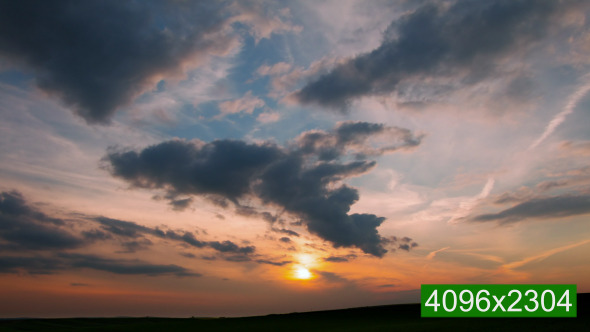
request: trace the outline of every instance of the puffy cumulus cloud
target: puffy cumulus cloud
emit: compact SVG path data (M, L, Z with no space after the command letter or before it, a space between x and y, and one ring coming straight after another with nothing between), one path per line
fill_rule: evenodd
M496 213L484 214L479 215L469 218L474 222L483 222L494 221L503 224L511 223L529 219L542 218L540 219L556 218L560 218L578 215L590 214L590 195L586 194L578 195L565 195L549 197L533 198L517 204L512 207Z
M234 37L227 33L228 14L223 8L228 4L223 1L197 1L181 2L151 1L131 2L109 1L72 1L66 0L42 2L26 1L0 1L0 56L11 63L25 67L35 75L37 87L59 97L89 123L108 123L117 109L133 100L138 95L152 88L160 79L180 75L186 68L191 68L210 54L224 55L231 46Z
M295 97L303 104L312 103L343 110L355 98L374 95L385 95L398 91L403 84L417 84L424 89L435 79L451 78L453 82L445 81L446 93L463 85L475 83L498 74L508 58L520 59L539 41L547 37L551 28L565 18L568 12L588 10L588 3L581 1L560 1L544 0L538 1L506 0L482 1L459 0L452 3L444 2L427 2L391 23L385 32L381 45L371 52L359 55L335 67L332 71L309 83L296 93Z
M261 170L278 159L283 159L286 153L278 147L270 144L259 145L230 140L220 140L209 143L204 143L193 141L171 140L146 148L140 152L132 151L110 151L106 157L113 175L120 177L130 182L133 186L148 188L165 188L171 192L183 194L215 194L233 201L250 191L250 186Z
M249 143L231 140L218 140L208 143L196 141L172 140L148 147L140 151L111 149L103 159L112 175L123 179L135 187L165 189L169 194L216 195L231 201L239 208L241 198L256 197L264 204L277 206L302 220L310 232L330 242L336 247L357 247L367 253L381 257L387 251L382 245L387 241L379 235L377 229L385 219L372 214L349 214L350 207L360 198L357 190L339 182L347 178L365 173L374 166L376 162L363 159L363 152L369 151L371 155L417 146L421 138L404 129L360 122L346 122L338 124L332 132L316 131L304 133L286 148L270 143ZM396 144L385 148L375 148L368 139L383 133L395 136ZM350 160L350 151L355 152L356 160Z

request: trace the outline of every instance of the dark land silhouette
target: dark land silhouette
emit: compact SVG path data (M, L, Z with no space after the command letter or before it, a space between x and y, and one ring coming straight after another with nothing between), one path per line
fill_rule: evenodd
M367 307L336 310L235 318L158 318L154 317L132 318L79 318L57 319L12 319L0 320L0 331L163 331L167 332L180 331L331 331L402 331L406 332L417 331L525 331L590 331L590 293L578 294L577 318L420 318L420 304L407 304Z

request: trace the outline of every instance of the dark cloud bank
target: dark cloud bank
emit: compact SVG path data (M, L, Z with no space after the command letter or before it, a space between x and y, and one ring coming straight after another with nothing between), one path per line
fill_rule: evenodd
M69 269L84 268L120 274L139 274L151 276L164 275L189 276L200 276L200 274L175 264L154 264L135 259L116 259L71 252L75 250L82 249L96 243L115 242L127 250L123 253L144 249L154 244L148 238L157 238L194 248L207 248L214 251L224 259L230 261L251 261L256 249L254 246L240 246L231 241L204 241L197 239L193 232L165 230L143 226L133 222L101 217L95 217L77 214L77 218L70 220L52 217L32 206L25 199L18 191L0 192L0 273L19 273L23 271L34 274L47 274ZM275 262L259 259L255 262L262 264L286 264L286 262Z
M303 133L286 149L270 143L253 144L232 140L218 140L208 143L194 141L172 140L148 147L140 151L112 149L105 158L106 166L114 176L121 178L136 187L166 190L168 198L180 195L212 195L232 202L240 208L240 198L255 196L265 204L276 206L300 218L310 232L332 243L336 247L357 247L367 253L381 257L387 251L383 246L389 242L378 234L377 227L386 219L372 214L349 214L350 206L359 199L358 190L338 182L347 178L365 173L375 166L375 162L366 160L367 156L412 148L420 144L421 136L416 136L406 129L362 122L345 122L337 125L333 132L311 131ZM388 142L388 146L375 146L370 140L376 137L383 137Z
M513 55L524 54L538 41L546 37L550 29L556 25L566 12L589 4L581 1L540 0L536 1L516 0L496 0L492 1L460 0L448 6L448 2L430 1L391 23L384 35L382 44L372 52L359 55L336 67L329 73L308 84L296 93L297 100L305 104L311 103L343 110L353 99L364 96L389 94L397 90L404 81L409 80L425 83L429 78L451 77L468 85L498 74L502 61Z
M39 1L24 0L20 1L0 0L0 57L28 69L35 75L37 86L45 91L58 96L66 103L74 107L77 114L90 123L107 123L118 107L129 103L133 98L151 88L159 78L178 74L189 61L194 61L202 55L221 53L228 45L227 36L216 35L223 27L227 18L222 9L224 1L193 1L172 3L165 1L77 1L73 0Z

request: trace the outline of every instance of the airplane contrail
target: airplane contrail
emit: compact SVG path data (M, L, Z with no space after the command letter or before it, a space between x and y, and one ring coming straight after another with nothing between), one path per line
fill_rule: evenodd
M554 131L561 123L565 121L566 116L573 112L573 111L579 102L590 90L590 83L586 79L586 83L582 84L575 92L568 97L567 103L564 109L553 118L546 127L542 135L536 140L532 143L528 150L533 149L546 139L550 135L554 132Z

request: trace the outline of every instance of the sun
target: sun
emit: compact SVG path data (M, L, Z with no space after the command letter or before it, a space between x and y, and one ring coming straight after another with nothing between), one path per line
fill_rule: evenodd
M296 269L295 273L295 277L298 279L310 279L312 276L311 272L306 268L304 267L300 267Z

